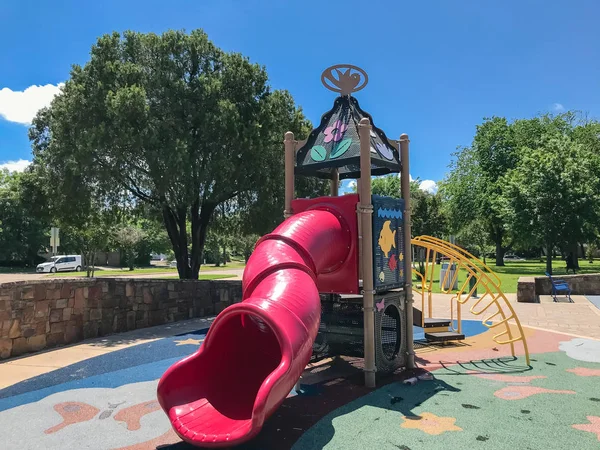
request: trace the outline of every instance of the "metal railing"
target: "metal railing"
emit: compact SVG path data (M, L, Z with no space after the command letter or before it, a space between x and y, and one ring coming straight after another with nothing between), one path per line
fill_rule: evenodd
M502 345L511 345L511 355L515 356L514 342L522 341L527 364L530 363L528 348L522 326L512 306L502 291L500 278L486 264L463 249L455 245L437 238L426 236L420 236L412 239L412 245L425 250L425 274L422 274L413 267L413 272L421 281L421 292L414 285L412 289L421 295L422 321L423 327L426 313L431 319L433 312L433 305L432 292L437 254L442 255L448 258L448 269L455 267L454 273L449 281L451 270L446 270L440 289L445 294L456 292L451 298L451 328L460 333L462 329L462 317L461 306L471 300L479 287L484 293L470 306L470 313L478 317L493 307L489 314L482 319L482 324L489 329L504 325L504 330L492 337L495 343ZM456 290L452 289L458 281L458 275L461 270L467 274L464 282L460 284ZM456 302L456 318L457 326L454 328L454 302ZM511 327L511 320L516 326L516 331L514 336ZM425 308L425 291L427 295L427 308Z

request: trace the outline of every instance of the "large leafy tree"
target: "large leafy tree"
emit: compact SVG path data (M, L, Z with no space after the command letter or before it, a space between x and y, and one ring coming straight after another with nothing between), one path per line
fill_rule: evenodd
M506 171L512 169L518 161L518 153L508 121L500 117L486 118L483 124L477 126L476 133L471 147L463 148L456 154L456 158L452 165L450 174L441 186L452 228L455 232L459 232L476 220L482 224L490 235L490 240L496 244L496 265L500 266L504 265L503 258L506 251L510 246L506 233L506 221L502 214L499 202L502 191L501 178Z
M535 245L536 241L531 233L512 233L511 219L506 216L503 200L504 194L505 174L519 166L525 148L538 148L547 135L567 135L571 132L575 118L574 113L568 112L555 116L545 115L528 119L519 119L509 123L505 118L499 117L486 118L482 124L478 125L471 146L459 149L452 164L450 173L441 185L440 190L445 200L444 204L452 231L459 234L469 233L470 228L485 229L489 236L488 240L495 245L496 266L504 266L504 254L517 243L523 246Z
M536 148L523 148L523 155L518 165L506 174L503 200L505 214L513 234L526 234L546 248L546 271L552 274L552 249L556 246L571 248L579 242L587 240L590 236L586 234L585 223L597 223L599 218L600 190L600 180L597 176L598 157L589 152L584 146L561 134L556 133L546 136Z
M39 113L30 132L36 164L43 166L52 179L57 192L62 193L72 205L87 195L100 195L110 202L124 193L138 202L145 202L160 210L176 257L180 278L197 278L208 227L215 208L235 198L238 207L247 214L249 226L259 230L273 224L275 208L279 218L283 207L283 134L290 129L300 137L310 126L287 92L270 91L266 71L239 54L223 52L214 45L203 31L197 30L189 34L172 30L161 35L130 32L102 36L92 48L90 61L84 67L74 66L61 95L57 96L49 109ZM310 187L318 189L320 185L313 183Z

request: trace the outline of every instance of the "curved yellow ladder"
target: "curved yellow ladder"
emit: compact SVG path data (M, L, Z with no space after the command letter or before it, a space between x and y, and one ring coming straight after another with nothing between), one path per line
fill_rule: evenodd
M454 319L454 299L457 303L457 331L461 332L461 311L460 306L471 300L478 287L484 291L471 307L470 311L473 315L480 316L493 305L498 309L482 320L483 325L490 329L504 325L505 330L493 337L494 342L501 345L510 344L512 356L515 356L514 343L521 340L528 366L530 361L527 343L521 324L512 306L502 291L500 279L486 264L463 249L446 241L429 236L419 236L411 240L412 246L425 249L425 275L413 268L413 272L421 281L421 290L413 289L421 295L422 318L424 322L425 314L425 292L428 292L428 313L431 318L432 306L432 290L436 258L438 254L449 258L449 268L456 264L456 270L450 281L449 278L450 270L446 271L442 286L447 286L449 280L450 289L441 289L445 293L451 293L451 287L456 284L460 269L466 271L468 275L451 299L451 319ZM509 323L512 319L516 324L518 335L514 336ZM468 287L472 278L476 280L472 288ZM486 299L481 308L476 308ZM500 339L505 335L508 339Z

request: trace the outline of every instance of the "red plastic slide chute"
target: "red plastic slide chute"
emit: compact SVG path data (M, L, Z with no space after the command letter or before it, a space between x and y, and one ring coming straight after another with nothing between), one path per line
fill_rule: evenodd
M320 319L320 299L316 284L317 275L334 270L345 260L351 247L348 230L334 213L323 210L313 209L296 214L284 222L273 232L260 240L245 269L243 279L243 301L226 308L213 322L201 348L194 354L176 363L165 372L158 385L158 397L160 404L171 420L174 429L183 440L201 447L221 447L239 444L254 437L261 429L266 419L285 399L301 375L311 356L313 342L317 335Z

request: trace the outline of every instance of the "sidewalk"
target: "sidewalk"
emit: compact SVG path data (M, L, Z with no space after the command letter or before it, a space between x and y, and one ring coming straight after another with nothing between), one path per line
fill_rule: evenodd
M53 371L84 360L137 345L147 343L161 339L191 332L209 327L214 317L189 320L137 330L85 341L81 343L11 359L0 363L0 389L7 387L24 380Z
M600 310L583 296L573 295L574 303L555 303L550 298L542 297L541 303L517 303L515 294L505 294L520 321L523 326L542 329L569 334L576 336L587 337L600 340ZM446 318L451 318L450 300L453 295L445 294L433 294L433 317ZM476 307L477 299L472 299L462 306L462 320L477 320L481 321L496 311L492 309L477 316L469 310L478 311L485 306L485 299ZM414 306L421 309L421 300L418 295L414 295ZM456 304L453 317L456 318Z

